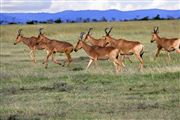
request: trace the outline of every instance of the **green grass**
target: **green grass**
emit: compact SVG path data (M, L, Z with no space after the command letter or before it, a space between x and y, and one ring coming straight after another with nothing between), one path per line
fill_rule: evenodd
M169 37L180 37L180 21L176 20L168 21L149 21L127 22L93 23L61 24L55 24L47 25L43 24L39 25L7 25L1 26L1 36L0 41L1 45L0 60L0 119L37 119L48 119L52 120L57 119L81 119L85 120L98 119L176 119L180 119L180 61L179 63L180 57L177 53L171 53L172 60L168 61L167 53L163 51L155 62L153 59L156 51L156 43L151 44L151 31L154 26L159 26L160 30L160 36ZM16 38L17 29L22 28L24 36L37 36L39 27L44 27L46 35L51 38L67 41L75 45L78 40L79 34L80 32L85 31L90 27L95 28L92 32L94 37L98 38L104 35L104 27L113 26L112 35L117 38L126 38L130 40L137 40L143 43L145 47L144 62L145 60L145 67L142 72L138 71L138 62L133 55L131 58L133 62L125 61L126 69L123 69L121 73L117 75L114 74L114 68L112 63L108 61L98 61L98 67L93 66L85 73L85 68L88 63L88 58L84 51L82 50L72 54L73 61L70 67L63 67L55 64L49 61L48 69L45 69L42 62L46 55L45 51L37 51L36 55L37 61L36 65L32 63L29 55L29 51L27 47L21 43L15 46L13 44ZM56 55L56 59L64 60L64 54Z

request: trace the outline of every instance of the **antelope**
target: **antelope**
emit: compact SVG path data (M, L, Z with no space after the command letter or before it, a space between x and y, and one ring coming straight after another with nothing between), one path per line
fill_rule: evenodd
M52 59L54 59L54 56L56 52L63 53L65 53L66 57L67 55L67 60L64 61L64 63L63 67L67 61L68 63L68 67L69 65L72 61L71 55L69 55L73 52L73 48L74 49L72 44L69 43L64 41L60 41L52 39L47 38L44 34L44 33L41 32L42 28L39 31L39 33L37 43L38 44L42 46L44 46L47 51L47 56L43 63L44 65L45 63L45 68L47 68L48 64L48 60L51 55L52 55ZM61 65L62 64L57 61L53 61L57 64Z
M155 60L159 55L160 52L163 48L166 52L167 50L169 60L171 59L170 54L170 52L175 51L178 53L180 53L180 39L178 38L172 38L170 39L166 38L162 38L158 35L159 31L159 27L156 27L153 29L151 42L152 44L155 40L156 41L157 47L157 51L155 55Z
M35 55L35 51L36 49L39 50L45 49L43 47L39 46L36 45L37 39L38 38L33 36L29 38L25 37L21 34L22 30L23 29L19 29L18 32L15 43L13 44L15 45L21 42L22 42L29 47L31 51L30 52L30 56L32 59L33 63L36 63Z
M107 30L109 28L105 28L106 37L105 35L104 38L109 42L107 43L111 45L111 46L116 48L119 49L121 55L131 55L135 54L136 58L140 61L139 70L141 70L144 66L144 62L142 58L144 51L143 52L144 47L140 42L136 41L130 41L123 39L116 39L112 37L109 35L112 29L112 26L109 31L108 33Z
M123 65L122 61L118 59L119 54L119 50L113 47L105 47L95 46L91 46L86 43L81 39L83 39L83 35L86 33L82 32L80 34L80 38L77 43L74 50L76 53L79 49L83 48L85 52L86 52L89 57L89 59L90 59L88 64L86 68L86 72L88 70L92 63L94 63L98 60L111 60L113 63L115 67L116 72L117 74L120 70L121 65Z
M89 28L89 29L84 39L84 41L86 41L90 43L91 45L95 46L99 46L103 47L107 46L107 42L108 43L104 38L97 39L93 38L90 34L90 31L94 29L93 28ZM128 59L132 64L132 62L128 56L124 55L123 58L124 61L124 58L128 58Z
M94 28L89 28L89 29L84 39L84 41L86 41L90 43L91 45L95 46L99 46L103 47L106 46L107 42L103 39L97 39L93 38L90 34L90 31Z

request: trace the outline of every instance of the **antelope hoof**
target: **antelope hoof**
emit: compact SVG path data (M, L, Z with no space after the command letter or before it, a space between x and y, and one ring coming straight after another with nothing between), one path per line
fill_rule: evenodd
M144 67L139 67L139 71L141 72Z
M47 69L47 66L45 66L45 69Z
M119 73L119 71L117 71L116 70L115 75L118 75Z

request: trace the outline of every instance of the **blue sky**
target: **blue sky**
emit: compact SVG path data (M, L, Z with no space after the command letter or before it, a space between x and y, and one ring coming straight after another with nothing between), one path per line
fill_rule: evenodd
M24 13L30 12L34 13L41 12L46 12L53 13L62 11L67 10L100 10L115 9L125 11L133 10L146 9L150 9L155 8L160 9L175 10L180 9L180 0L1 0L1 12L6 12L10 13L17 12L26 12Z

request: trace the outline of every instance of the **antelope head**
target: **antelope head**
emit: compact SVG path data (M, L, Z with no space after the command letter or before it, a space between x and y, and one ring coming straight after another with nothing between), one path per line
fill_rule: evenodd
M90 35L90 33L93 28L89 28L89 29L84 39L85 42Z
M19 29L17 35L16 40L14 44L15 46L18 42L19 44L22 40L21 36L22 37L21 31L23 30L21 29Z
M110 43L111 39L110 33L113 27L111 27L109 31L106 31L110 28L105 28L105 33L106 35L101 38L104 39L106 41L106 45L107 47Z
M38 45L42 42L45 42L44 37L45 39L44 33L42 33L43 28L40 28L39 31L39 33L36 45Z
M82 38L83 40L83 35L86 33L82 32L80 34L80 38L77 43L74 49L75 53L76 52L80 49L82 48L83 43Z
M159 32L159 27L154 27L153 32L152 30L152 34L151 43L153 43L154 42L156 37Z

